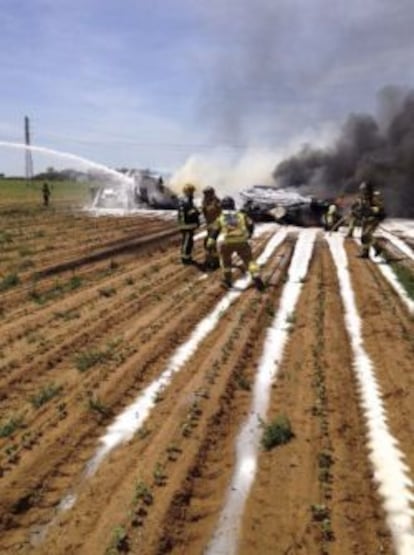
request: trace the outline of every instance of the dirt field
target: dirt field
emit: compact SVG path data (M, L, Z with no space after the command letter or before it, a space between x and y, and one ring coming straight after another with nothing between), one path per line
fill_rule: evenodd
M219 272L206 275L199 266L182 266L179 261L179 240L173 221L155 216L95 217L61 208L50 211L0 207L0 554L203 554L216 534L229 533L218 526L239 456L235 446L241 428L251 412L255 383L269 328L283 309L284 290L293 280L298 286L298 303L285 319L286 342L282 356L274 355L275 376L269 391L269 410L256 426L260 433L280 414L288 418L294 435L288 443L266 450L259 444L253 483L246 493L240 522L228 522L234 547L224 553L290 555L409 555L410 537L414 537L412 515L404 523L405 541L393 523L393 492L386 491L376 464L392 464L386 459L377 463L346 319L342 286L327 238L321 230L315 233L307 275L293 275L295 250L309 231L268 225L259 229L253 240L255 256L264 256L263 275L268 285L263 294L242 283L231 293L221 288ZM356 308L362 323L361 344L371 363L378 386L369 386L383 404L387 426L406 463L404 479L409 490L414 478L414 318L375 263L357 258L358 246L350 239L344 245ZM385 238L386 251L413 276L413 261ZM110 427L134 401L138 403L132 413L114 429ZM277 234L281 238L270 257L262 254ZM203 261L202 240L196 242L195 259ZM404 491L401 495L401 517L406 517ZM397 235L409 245L402 223ZM215 324L207 328L215 309ZM235 278L243 274L235 267Z

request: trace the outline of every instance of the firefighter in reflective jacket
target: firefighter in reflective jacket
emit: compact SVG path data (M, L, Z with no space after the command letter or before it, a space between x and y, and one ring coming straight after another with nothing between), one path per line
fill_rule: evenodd
M361 218L361 228L362 226L361 238L362 248L359 256L362 258L369 258L369 253L370 247L373 247L375 254L377 255L381 254L382 249L377 239L374 235L375 230L386 217L382 195L379 191L374 191L373 186L371 182L363 182L360 186Z
M252 235L254 227L252 220L244 212L236 210L234 199L230 197L224 197L221 203L222 212L213 225L207 241L208 248L214 247L218 237L222 232L223 236L223 241L219 246L220 261L223 272L224 284L227 288L232 286L232 267L231 265L233 253L237 253L242 260L245 267L250 274L258 290L263 290L264 285L260 276L258 264L253 260L251 248L248 241Z
M200 223L199 219L200 215L199 210L195 207L193 199L195 190L195 186L191 184L186 184L183 189L184 196L180 199L178 207L178 222L182 237L181 250L181 260L183 264L192 264L192 252L194 240L193 236L196 229L199 227Z
M207 242L210 235L213 230L214 223L220 215L222 210L220 200L216 195L213 187L208 187L203 190L202 212L207 226L207 235L204 242L205 254L205 267L214 270L219 267L219 255L215 244L207 249Z
M351 206L347 233L346 237L352 238L354 233L355 227L361 225L362 215L362 202L359 197Z
M328 206L322 218L322 222L325 230L328 231L332 230L337 222L339 222L339 218L338 207L335 202L331 202Z

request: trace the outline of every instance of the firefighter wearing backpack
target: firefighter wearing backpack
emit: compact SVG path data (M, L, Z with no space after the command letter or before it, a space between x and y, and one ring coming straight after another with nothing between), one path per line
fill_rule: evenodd
M219 255L216 246L207 247L207 243L210 233L213 229L214 223L221 213L222 209L220 200L216 195L214 187L208 187L203 190L202 212L207 226L207 235L204 242L205 254L205 267L214 270L219 267Z
M236 210L234 199L230 197L224 197L221 203L222 212L213 225L207 241L207 248L214 248L219 235L223 234L223 240L219 247L220 261L223 273L223 282L226 287L230 288L232 285L232 254L237 253L251 276L255 285L258 290L263 290L264 286L257 263L253 260L252 251L249 242L248 242L253 233L254 225L251 219L244 212Z
M201 214L195 205L193 199L195 190L195 186L191 184L186 184L183 189L184 196L180 199L178 207L178 223L182 238L181 247L181 260L183 264L193 264L192 253L194 241L194 233L200 224L199 218Z
M375 254L377 255L381 254L382 249L377 239L374 235L377 228L386 217L385 212L382 194L378 191L374 190L372 182L363 182L360 186L361 218L362 218L361 225L362 229L361 238L362 248L359 256L362 258L369 258L369 253L370 247L373 247Z

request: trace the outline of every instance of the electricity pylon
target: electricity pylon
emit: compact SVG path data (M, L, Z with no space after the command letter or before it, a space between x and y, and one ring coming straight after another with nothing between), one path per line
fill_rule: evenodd
M29 118L25 115L25 142L26 146L25 153L25 170L26 182L28 185L31 181L33 176L33 163L31 150L30 145L30 123Z

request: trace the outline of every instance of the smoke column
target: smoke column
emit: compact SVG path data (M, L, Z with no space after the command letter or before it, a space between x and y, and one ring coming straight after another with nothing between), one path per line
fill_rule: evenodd
M396 87L388 86L381 90L378 96L379 104L377 117L366 114L350 114L332 147L327 149L315 148L309 145L303 146L299 152L276 165L273 175L278 186L285 187L293 186L303 187L309 192L330 195L356 191L360 180L371 180L384 194L388 215L414 218L414 91L405 91Z

